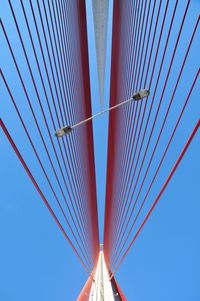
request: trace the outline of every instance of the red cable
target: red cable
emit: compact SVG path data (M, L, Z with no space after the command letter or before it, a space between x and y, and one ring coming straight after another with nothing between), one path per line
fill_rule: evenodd
M148 46L150 40L150 36L152 25L154 14L155 10L156 0L154 0L153 9L152 8L153 12L151 18L150 25L148 33L148 37L147 42L145 56L144 56L145 58L145 63L146 61ZM124 141L125 147L127 150L127 147L129 140L127 139L125 143ZM123 175L122 180L123 183L125 179L125 178ZM147 21L146 24L147 26ZM125 167L125 164L124 165Z
M75 173L73 173L75 176L75 183L72 181L74 185L73 185L76 192L77 200L78 200L77 204L75 201L76 210L77 210L80 221L79 225L82 229L81 231L87 242L86 228L85 224L86 224L85 219L82 213L82 208L81 203L82 205L81 199L81 195L79 189L80 181L78 184L77 180L78 176L78 172L77 165L74 164L75 159L74 158L74 154L77 159L76 152L72 152L71 149L76 149L73 141L71 146L71 139L67 139L65 142L67 142L67 144L69 151L69 158L72 163L72 170L70 166L69 165L71 175L73 170L75 170ZM35 17L34 11L32 10L33 15L35 24L35 27L37 32L37 36L39 37L39 33L37 23ZM66 111L67 110L68 115L70 115L69 112L69 110L71 114L70 106L69 108L68 103L67 101ZM60 42L58 39L59 45L59 50L61 54L61 49ZM67 80L65 77L65 82L69 83L69 75ZM58 37L57 21L55 21L56 25L57 33L57 35ZM64 64L66 66L68 66L68 64L66 61ZM54 13L54 20L55 18L55 11ZM63 61L62 63L62 69L63 69ZM66 47L67 50L70 47ZM74 137L74 135L71 135L71 137ZM54 3L53 5L53 10L54 8ZM57 56L58 58L58 54L57 52ZM61 58L63 60L62 55ZM64 140L62 140L63 144ZM76 162L77 164L77 160L76 158ZM54 130L56 130L55 127ZM73 196L74 198L76 197L74 196ZM41 42L40 45L41 47ZM66 122L66 117L65 120ZM73 180L73 175L72 178ZM73 161L72 159L73 157ZM84 231L84 235L83 233Z
M153 125L151 131L147 144L143 158L140 168L135 185L134 184L134 189L132 193L128 208L127 212L126 210L126 215L127 215L130 208L131 203L131 199L132 199L139 179L147 152L152 134L154 129L158 114L161 104L162 100L169 76L177 48L181 33L185 19L189 5L189 1L188 1L181 25L180 29L175 46L168 70L168 71L164 85L162 92L161 98L159 104L156 114L156 116L154 119ZM151 106L147 120L145 129L141 145L142 146L146 132L152 107L153 106L153 102L152 100ZM133 175L131 184L133 182L135 173L137 166L138 165L136 164ZM141 151L141 146L138 154L138 158L140 157ZM155 95L156 89L155 89L153 97L153 100L155 99ZM190 48L191 44L189 44L188 49ZM137 163L139 162L139 159L137 159ZM196 28L196 26L194 30L195 32Z
M160 1L156 20L154 28L154 32L152 40L152 44L149 57L146 75L146 78L149 71L150 64L151 58L153 51L153 47L156 34L158 21L159 19L162 1ZM158 42L157 47L156 53L154 61L154 66L152 72L152 78L153 76L154 70L156 63L161 39L165 21L168 7L169 1L167 1L164 14L164 18L163 19L161 28ZM128 198L126 198L126 200L121 208L119 218L121 225L121 226L124 224L120 221L123 221L124 218L125 208L126 207L128 202ZM129 182L130 180L131 174L130 172L128 177L123 176L125 177L122 178L128 178L128 181L125 181L125 185L121 192L122 196L121 195L121 200L124 200L125 196L124 196L126 189L125 189ZM130 147L129 149L133 148L135 144L135 137L137 129L139 122L139 113L138 115L138 119L137 119L135 132L133 136L133 139L131 139ZM116 247L114 251L115 252L117 247L118 241L121 234L122 228L122 227L119 227L118 231L117 229L118 235L116 239ZM130 162L133 163L133 159L132 162L131 161L131 156L129 156L129 158L128 162L126 166L130 166ZM130 185L129 188L129 192L131 188L131 186ZM146 84L146 79L145 80L145 86ZM127 174L128 172L129 168L128 170L127 168ZM141 104L140 107L141 109Z
M157 169L148 189L148 190L141 205L128 233L121 249L119 253L118 251L118 255L116 261L117 261L128 239L129 238L133 228L143 207L149 193L151 189L159 171L167 152L174 136L182 117L189 100L194 87L198 78L200 71L200 69L198 69L191 87L187 97L180 114L168 143L166 147ZM134 209L139 197L142 188L144 183L144 179L145 179L152 161L157 146L164 127L170 107L172 103L173 98L178 85L178 80L177 83L174 89L174 92L171 99L170 103L168 107L167 113L164 119L157 141L150 160L143 180L138 193L132 209L131 212L130 216L127 223L126 224L125 229L126 229L131 219ZM125 233L124 231L123 236L124 238ZM119 244L120 245L122 239Z
M77 186L78 188L77 182L76 182L76 186L74 182L74 176L73 178L74 172L71 170L75 170L77 176L77 169L75 165L74 164L74 153L71 152L71 143L69 147L70 138L65 140L63 138L62 141L64 147L65 153L65 157L67 160L68 165L70 174L71 174L71 177L68 177L69 183L75 202L76 211L78 212L79 217L78 221L81 232L83 232L82 228L80 225L79 218L81 222L81 220L80 216L81 216L78 203L76 200L76 197L80 201L81 197L78 191ZM43 53L41 41L39 32L32 3L30 1L31 9L32 13L36 30L40 46L40 49L42 53L43 60L45 60L44 53ZM40 8L39 9L39 14L41 21L43 32L45 37L43 22L42 20ZM68 174L67 169L65 162L63 154L62 156L66 172ZM62 116L62 111L60 106L59 105L60 112L62 119L63 124L64 120ZM66 145L65 147L64 141L68 143L67 144L69 152L67 152ZM75 198L72 187L72 182L75 192L76 192L76 196ZM60 141L58 141L59 145L59 148L62 155L62 151L60 145ZM58 118L58 120L59 127L61 127L61 126ZM67 119L65 113L65 123ZM55 65L55 55L53 56L54 60ZM57 73L58 83L59 81L58 75ZM66 95L64 95L65 100L66 99ZM57 98L58 100L58 105L59 103L59 98ZM55 104L54 105L55 111L56 109ZM70 163L70 162L72 162L72 168ZM60 70L61 73L61 68L59 64ZM48 104L48 106L50 110L50 106ZM83 236L87 237L86 234ZM58 51L57 53L57 58L58 56ZM54 126L54 131L56 130ZM61 93L62 98L63 100L63 97ZM54 103L56 102L54 100L53 103ZM75 176L75 181L76 181L76 177ZM74 211L75 215L77 214ZM69 157L68 159L68 155L69 153ZM58 115L57 114L57 119L58 117ZM50 61L50 56L49 59ZM74 150L74 145L73 148ZM73 161L72 159L73 156Z
M139 70L141 70L141 65L142 55L144 51L144 47L146 38L146 35L145 34L147 30L147 26L149 17L151 2L151 0L149 2L149 4L147 10L145 10L145 12L147 11L147 15L145 25L145 27L143 25L145 17L145 14L143 14L142 28L144 27L144 35L141 49L140 58L139 62L140 60L139 66L140 66ZM117 212L119 215L119 211L121 211L121 203L119 208L118 204L115 208L116 209L115 211L116 213L114 214L116 217L113 223L115 226L116 227L118 217L117 216ZM123 123L121 127L122 128L126 128L126 122L127 118L126 115L123 119ZM127 140L126 142L122 141L122 144L125 145L125 150L127 147ZM120 170L119 174L122 174L121 168L122 164L120 164ZM124 181L124 176L122 176L122 180ZM121 162L123 161L119 159L119 162ZM117 184L117 188L119 185L120 184ZM137 66L138 64L138 59L137 61ZM124 166L126 164L123 164L123 168ZM139 44L141 44L141 39L140 42ZM138 74L138 78L139 80L139 76ZM137 87L138 87L137 83L136 86ZM114 236L113 239L114 241ZM137 91L137 88L136 89ZM141 110L141 107L140 108ZM128 112L128 109L127 110ZM140 116L140 113L139 114ZM124 162L124 159L123 160ZM124 171L123 172L124 174ZM114 196L115 198L115 195ZM113 246L113 243L112 244Z
M44 203L54 219L56 223L67 240L71 246L73 250L79 259L87 273L90 275L91 275L90 271L89 271L79 254L72 242L66 233L64 229L60 223L54 212L46 198L40 188L36 181L25 162L18 149L11 137L7 129L2 120L1 118L0 120L0 125L3 131L10 143L17 156L25 170L42 199Z
M86 257L85 256L82 252L81 247L76 237L72 227L70 224L69 220L68 220L63 208L55 192L48 176L46 172L39 156L34 145L32 140L26 127L22 117L17 106L13 96L11 92L2 70L0 70L0 74L6 87L13 104L20 120L27 136L35 154L47 181L55 198L58 205L69 228L77 244L81 251L82 255L85 259L87 261Z
M124 259L130 250L130 249L147 221L155 207L160 199L160 198L165 190L171 179L179 165L188 148L192 141L200 126L200 119L199 119L190 136L179 156L172 169L170 173L160 191L154 202L144 219L131 242L123 255L119 263L116 268L112 274L111 278L114 276Z
M16 67L19 76L25 93L29 103L32 113L42 140L49 159L58 183L65 201L65 203L68 209L73 222L79 237L87 255L86 249L86 245L85 247L81 237L73 216L67 202L66 198L59 180L57 175L52 161L50 157L49 152L46 145L43 137L38 123L35 115L34 114L32 106L22 79L13 51L10 44L4 27L2 21L0 21L4 34L4 35L6 39ZM20 34L15 15L11 4L9 0L9 2L10 6L16 26L24 52L29 68L31 76L33 80L34 87L35 87L39 102L48 132L55 153L65 184L66 185L66 181L60 164L59 161L55 148L50 132L44 112L42 106L41 102L35 82L33 76L25 48L23 42L22 38ZM77 219L76 213L74 207L72 200L71 199L71 204L73 208L76 218ZM68 192L69 197L70 199L70 195L67 186L66 186L66 188Z

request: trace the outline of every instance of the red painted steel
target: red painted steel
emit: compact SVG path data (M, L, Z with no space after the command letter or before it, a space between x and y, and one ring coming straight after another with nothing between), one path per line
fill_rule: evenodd
M121 259L113 273L111 277L114 276L124 259L130 250L130 249L138 236L143 228L154 209L161 197L170 181L179 165L181 161L189 147L198 130L200 126L200 119L199 119L192 132L180 154L171 171L165 182L160 191L158 195L154 201L153 204L148 212L145 217L143 221L133 238L131 242L127 248Z
M59 221L57 217L54 212L45 196L41 190L38 184L32 174L26 163L23 158L14 142L7 129L5 125L2 120L1 118L0 121L0 125L3 131L11 145L21 163L29 177L39 194L42 200L47 208L54 219L59 228L70 245L82 264L85 270L90 274L90 272L78 253L78 252L67 234L66 233L63 227Z
M28 19L26 3L20 0L23 15L29 39L24 40L23 32L12 2L8 0L8 12L13 20L14 31L18 40L22 54L21 58L26 63L28 68L24 71L18 63L14 40L9 35L2 20L0 20L3 36L3 45L8 49L9 59L15 67L15 76L19 78L20 82L19 88L24 92L22 99L30 109L30 124L35 127L39 134L37 138L39 143L44 146L45 151L44 156L50 164L50 170L46 170L40 154L36 148L34 139L29 134L26 123L16 101L13 99L12 84L7 81L2 71L1 74L4 84L31 146L52 193L69 227L69 234L73 236L73 241L78 249L77 254L83 262L87 264L88 272L96 264L99 252L99 238L94 155L92 123L88 123L79 130L75 130L70 137L58 140L54 135L55 130L68 122L74 123L91 115L91 103L88 50L86 15L86 6L85 1L68 1L64 3L51 3L51 1L37 1L34 5L30 1L30 13L33 18L33 23ZM38 117L38 113L34 107L30 87L34 89L42 119ZM24 78L28 75L31 79L29 88ZM53 179L58 184L58 188L53 185ZM40 48L35 48L38 41ZM37 82L39 77L41 87ZM61 193L61 203L58 197ZM50 175L51 171L53 175L51 179ZM64 201L64 207L60 204ZM33 52L29 51L28 45Z

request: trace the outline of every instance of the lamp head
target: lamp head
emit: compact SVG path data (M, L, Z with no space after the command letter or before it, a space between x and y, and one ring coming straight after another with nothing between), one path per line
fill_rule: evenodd
M150 91L147 89L141 89L141 90L135 93L132 98L135 100L140 100L144 98L149 96L150 95Z
M72 127L71 126L68 126L64 127L58 130L55 134L56 137L58 138L63 137L63 136L68 134L72 131Z

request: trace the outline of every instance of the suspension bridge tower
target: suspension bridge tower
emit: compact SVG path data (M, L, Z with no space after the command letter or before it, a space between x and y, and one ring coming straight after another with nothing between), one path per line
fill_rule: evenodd
M121 290L114 277L110 278L110 273L106 266L103 249L103 245L100 245L100 250L97 265L94 271L94 277L89 277L78 298L77 301L126 301L126 299L123 294Z

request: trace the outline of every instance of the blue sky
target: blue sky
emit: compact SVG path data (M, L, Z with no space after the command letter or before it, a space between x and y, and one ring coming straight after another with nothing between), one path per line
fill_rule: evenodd
M86 274L72 251L43 205L38 194L24 171L2 132L0 132L0 180L1 184L0 203L0 300L7 301L39 300L58 301L74 301L87 278ZM145 300L164 301L200 301L200 234L200 186L199 179L200 164L199 147L200 131L196 136L153 214L118 272L116 277L128 300L147 301ZM100 232L102 239L105 186L108 116L105 115L93 122L94 128L95 154ZM151 194L152 200L159 190L160 184L163 183L171 167L196 121L200 116L199 87L198 81L198 88L195 89L191 105L187 111L187 114L181 125L178 136L178 144L174 143L167 162L159 181ZM18 121L1 80L0 82L1 99L0 106L0 115L6 124L14 125L9 127L12 135L26 154L26 159L36 175L39 175L39 170L29 154L29 146L21 142L22 129L17 127ZM91 10L91 0L87 1L88 16L90 63L93 113L99 111L98 92L98 86L93 28ZM4 50L0 55L0 60L3 69L7 70L7 74L17 97L23 96L18 81L13 76L14 68L7 69L7 57ZM109 89L110 45L112 6L111 2L110 11L105 88L105 107L109 106ZM191 75L199 62L199 44L196 43L192 53L195 58L195 64L190 63L184 77L185 83L192 81ZM200 5L198 1L192 1L190 17L187 22L186 31L190 32L194 23L192 17L200 11ZM2 0L0 15L8 27L12 24L6 4L6 0ZM19 57L21 67L26 70L23 59ZM18 9L16 2L14 9ZM11 34L12 27L8 30ZM176 118L172 116L171 121Z

